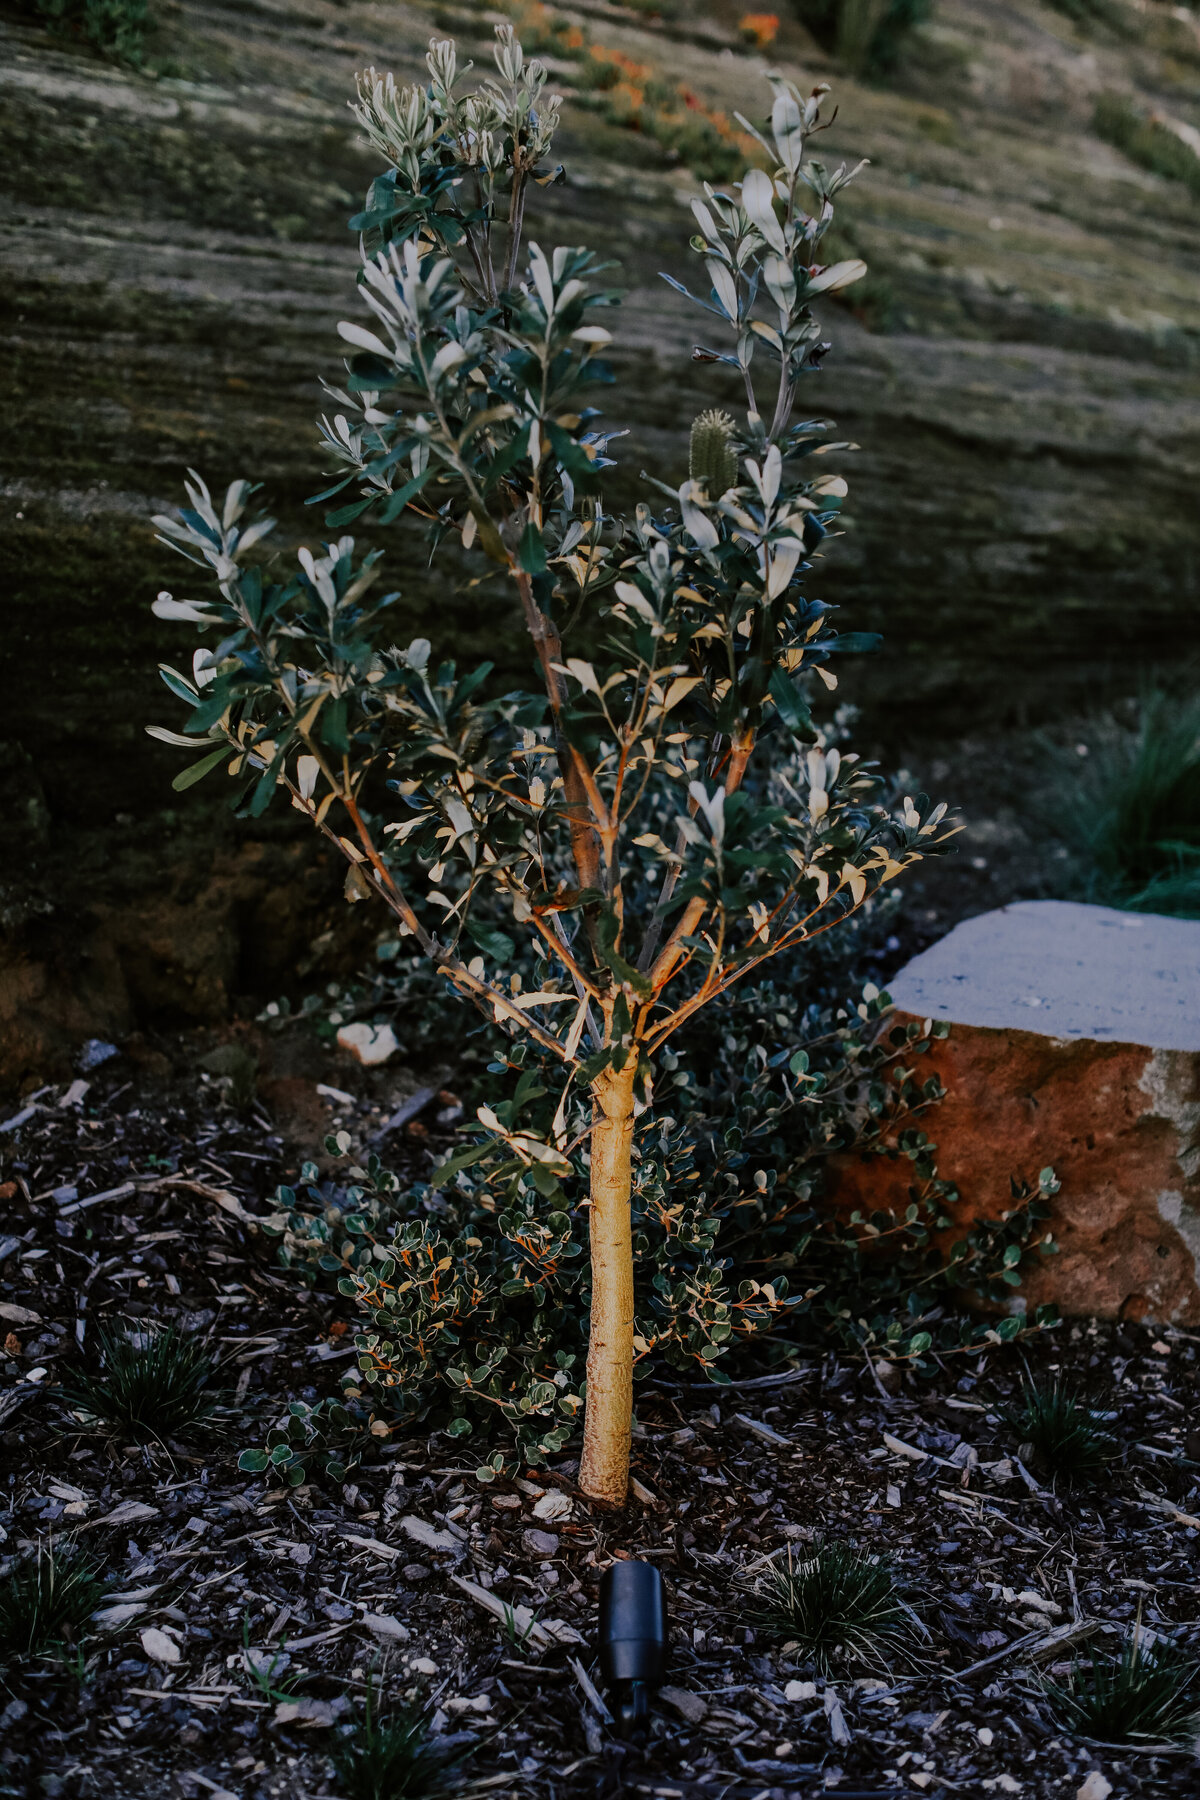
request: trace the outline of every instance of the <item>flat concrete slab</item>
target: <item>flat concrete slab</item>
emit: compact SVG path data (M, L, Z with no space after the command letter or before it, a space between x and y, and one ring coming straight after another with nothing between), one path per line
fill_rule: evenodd
M1124 912L1091 905L1051 900L1020 902L966 921L907 965L887 987L897 1008L910 1014L963 1025L1030 1032L1053 1039L1089 1039L1169 1051L1200 1052L1200 921Z

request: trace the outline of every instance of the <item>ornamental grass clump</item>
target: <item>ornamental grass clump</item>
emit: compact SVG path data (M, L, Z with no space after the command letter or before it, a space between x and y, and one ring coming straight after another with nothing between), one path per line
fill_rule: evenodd
M0 1582L0 1667L49 1653L61 1653L66 1647L76 1645L88 1621L102 1601L104 1585L101 1563L71 1544L40 1548L16 1558Z
M912 1664L914 1639L925 1629L902 1593L890 1562L839 1543L818 1543L803 1561L793 1561L790 1551L786 1565L773 1563L755 1585L750 1611L754 1624L768 1637L792 1642L822 1675L859 1667L883 1672L901 1662Z
M470 1751L442 1745L431 1733L429 1717L418 1708L401 1707L380 1718L372 1680L368 1678L364 1713L348 1733L340 1737L330 1754L340 1787L349 1800L443 1800L462 1786L452 1775Z
M805 580L847 492L829 422L796 414L799 392L828 350L811 306L861 277L863 263L819 261L837 195L855 172L807 156L825 101L773 76L770 123L754 139L761 161L732 189L695 200L696 248L710 292L697 302L725 347L698 349L696 360L734 373L746 401L707 477L654 481L628 520L606 503L609 439L587 397L612 375L603 357L615 295L588 249L525 241L526 206L558 172L548 160L560 110L541 66L499 25L494 74L468 89L452 43L433 43L423 87L369 71L359 79L358 121L386 165L353 223L363 239L360 291L371 321L338 327L350 354L321 437L338 470L327 525L423 523L434 549L453 533L520 611L539 672L536 692L498 692L488 663L462 674L424 639L395 645L378 549L362 556L349 535L300 551L294 572L252 560L273 521L246 515L252 488L237 480L219 503L194 475L185 512L156 520L164 540L216 578L210 599L158 597L156 615L206 634L188 675L164 666L164 681L189 710L184 731L153 734L202 755L176 779L182 788L223 764L251 817L283 793L345 859L347 896L375 899L454 990L505 1032L507 1067L550 1070L555 1104L544 1130L525 1126L527 1091L477 1113L486 1137L438 1172L446 1190L494 1145L517 1170L513 1207L480 1197L481 1214L551 1268L585 1214L591 1246L586 1377L553 1360L520 1405L553 1407L566 1432L583 1412L582 1490L613 1503L626 1495L635 1356L634 1135L679 1033L772 961L834 930L951 833L944 804L890 795L871 770L815 727L809 700L837 686L830 662L847 647ZM474 1219L444 1245L428 1223L404 1225L370 1262L376 1311L395 1325L359 1337L360 1379L385 1386L394 1378L389 1342L413 1357L470 1323L479 1228ZM655 1199L662 1230L687 1217L686 1187ZM573 1189L579 1134L587 1145L587 1194ZM490 1379L466 1354L455 1378L467 1388ZM779 1293L750 1282L746 1295L769 1312ZM516 969L518 944L535 973L529 986Z
M1148 1640L1139 1623L1116 1656L1100 1655L1085 1664L1075 1663L1066 1684L1045 1683L1045 1694L1056 1719L1072 1733L1108 1744L1194 1744L1200 1723L1200 1663L1168 1639Z
M220 1399L214 1384L214 1363L200 1342L182 1335L175 1327L155 1328L136 1338L98 1328L95 1338L99 1367L78 1365L69 1372L60 1391L66 1404L91 1424L109 1427L141 1442L160 1442L168 1438L184 1436L210 1419Z
M1054 776L1047 807L1075 855L1080 894L1088 900L1125 909L1200 918L1200 699L1151 689L1142 699L1133 729L1102 721L1086 759L1070 753L1051 754Z
M1103 1430L1099 1415L1057 1377L1051 1383L1040 1383L1027 1374L1022 1377L1021 1404L1001 1415L1039 1466L1068 1482L1086 1482L1096 1479L1120 1451L1114 1439Z

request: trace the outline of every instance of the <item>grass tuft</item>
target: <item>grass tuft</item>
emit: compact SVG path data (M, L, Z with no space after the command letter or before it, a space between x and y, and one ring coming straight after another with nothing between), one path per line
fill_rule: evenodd
M1059 1721L1075 1734L1110 1744L1139 1743L1172 1744L1193 1742L1200 1724L1197 1706L1199 1665L1171 1642L1160 1641L1149 1647L1137 1628L1118 1656L1102 1660L1094 1659L1087 1669L1076 1663L1066 1686L1045 1683L1044 1693Z
M401 1708L382 1721L374 1708L373 1688L368 1684L364 1715L356 1730L338 1743L331 1753L340 1784L348 1800L439 1800L453 1791L447 1780L452 1768L462 1761L466 1753L450 1751L430 1740L427 1716L415 1709Z
M1128 909L1200 918L1200 698L1183 703L1158 690L1143 699L1137 730L1106 731L1087 758L1062 759L1053 794L1055 810L1085 871L1083 883L1085 898Z
M78 1367L69 1373L59 1392L68 1405L92 1419L130 1434L139 1441L157 1441L180 1435L209 1418L218 1404L218 1392L213 1388L214 1364L199 1342L185 1338L173 1327L151 1331L140 1345L124 1335L112 1335L101 1329L97 1334L101 1366L97 1372Z
M896 1661L912 1661L911 1640L920 1623L904 1600L890 1563L838 1543L817 1544L806 1561L770 1567L757 1583L751 1613L753 1623L769 1636L793 1640L824 1675L830 1673L836 1664L883 1670Z
M1065 1481L1084 1481L1096 1478L1118 1453L1116 1441L1100 1427L1097 1414L1058 1377L1051 1383L1040 1383L1027 1374L1022 1379L1021 1405L1002 1411L1000 1416L1030 1449L1035 1461Z
M74 1642L102 1599L104 1590L100 1563L69 1545L56 1550L42 1549L19 1558L0 1581L0 1666L58 1650Z

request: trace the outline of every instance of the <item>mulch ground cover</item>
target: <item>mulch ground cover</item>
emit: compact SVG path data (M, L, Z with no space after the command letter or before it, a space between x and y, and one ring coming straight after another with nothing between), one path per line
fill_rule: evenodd
M341 1797L329 1748L359 1727L370 1687L380 1711L404 1698L429 1706L434 1731L471 1751L459 1777L468 1791L535 1800L617 1794L769 1800L834 1793L846 1800L893 1795L1179 1796L1200 1791L1192 1755L1083 1744L1057 1726L1042 1684L1067 1676L1073 1657L1116 1647L1133 1623L1195 1643L1200 1490L1196 1335L1075 1323L1033 1342L946 1364L928 1383L829 1348L799 1352L794 1369L720 1389L652 1380L639 1389L634 1496L620 1515L593 1508L576 1490L576 1460L481 1486L471 1452L439 1435L373 1438L346 1484L282 1489L235 1466L289 1401L333 1393L349 1362L350 1302L299 1288L246 1217L268 1212L274 1185L298 1169L299 1149L254 1102L239 1112L219 1080L200 1077L177 1044L171 1073L112 1059L75 1083L42 1090L16 1108L0 1134L0 1433L3 1475L0 1558L73 1539L101 1558L110 1586L101 1611L71 1653L0 1670L0 1794L198 1800ZM889 1556L923 1625L912 1667L817 1674L796 1649L755 1632L747 1593L769 1558L800 1557L822 1537ZM220 1357L234 1415L221 1435L147 1448L81 1429L53 1391L73 1362L95 1362L98 1330L172 1321ZM654 1559L667 1582L671 1621L670 1671L643 1739L620 1741L602 1715L593 1637L600 1573L623 1555ZM1062 1489L1027 1465L1005 1417L1026 1365L1071 1379L1106 1413L1121 1454L1093 1485ZM392 1105L377 1076L338 1065L319 1104L359 1144L380 1130ZM415 1169L448 1137L456 1107L447 1095L385 1142Z

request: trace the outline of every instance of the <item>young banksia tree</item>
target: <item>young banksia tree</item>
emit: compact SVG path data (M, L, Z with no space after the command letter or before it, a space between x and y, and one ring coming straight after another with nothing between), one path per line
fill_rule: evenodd
M457 991L504 1027L516 1067L531 1055L560 1070L561 1102L546 1137L516 1131L485 1107L479 1119L527 1168L530 1192L551 1193L566 1172L572 1107L588 1098L591 1289L586 1385L559 1404L585 1410L580 1485L594 1498L620 1503L626 1493L635 1349L630 1197L635 1118L650 1102L657 1061L682 1025L768 961L839 925L951 829L922 796L889 810L876 777L812 727L808 693L837 685L827 666L841 640L803 580L847 490L842 476L825 472L832 426L793 417L799 387L827 350L809 304L861 276L862 263L820 264L820 245L848 172L805 159L824 101L777 76L758 166L730 194L709 190L693 205L709 297L698 301L727 344L694 355L737 371L747 400L742 419L708 411L697 420L683 485L659 483L629 521L606 510L607 441L582 396L606 379L602 315L616 300L586 248L543 249L522 237L529 186L555 178L546 164L559 107L505 25L497 29L496 74L464 92L453 43L432 44L427 87L363 75L355 113L387 165L354 223L363 236L360 293L372 320L339 326L351 356L321 436L340 469L327 525L421 519L435 544L453 531L507 580L537 654L538 692L495 694L486 664L462 676L421 641L394 647L377 550L361 558L344 535L286 569L249 560L272 521L246 518L249 484L236 481L219 507L196 476L182 517L157 520L165 541L216 575L217 595L201 601L160 595L155 612L212 634L187 677L164 667L164 680L191 710L184 731L153 734L205 754L176 780L183 787L225 762L253 816L281 789L346 858L348 897L375 896ZM522 932L535 946L540 979L531 992L505 967Z

